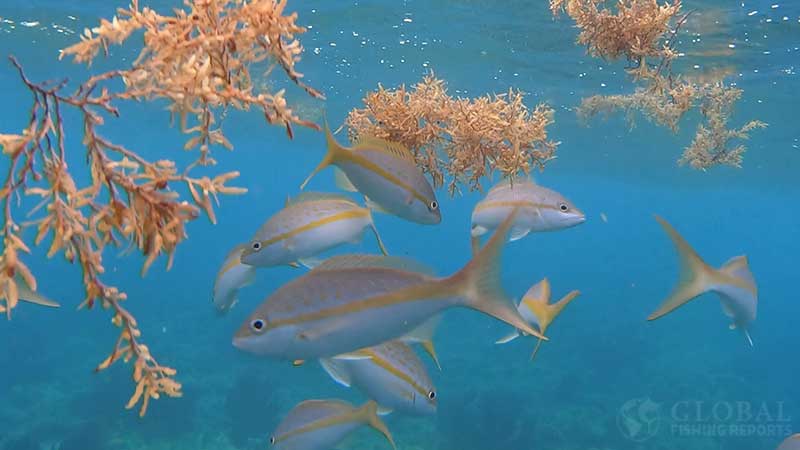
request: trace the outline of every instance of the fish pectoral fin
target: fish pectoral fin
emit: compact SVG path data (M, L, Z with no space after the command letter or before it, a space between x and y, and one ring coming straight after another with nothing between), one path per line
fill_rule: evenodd
M340 168L335 168L334 171L335 184L338 188L347 192L357 192L357 189L352 183L345 173Z
M321 264L324 260L320 258L308 257L310 258L304 258L298 259L298 263L304 267L308 269L313 269Z
M730 329L728 330L733 330L737 329L737 325L735 323L731 323L728 328Z
M377 410L377 415L381 416L385 416L390 414L394 411L392 410L394 409L378 405Z
M520 337L520 332L516 329L515 328L512 332L496 341L495 340L495 344L505 344L512 341L517 338Z
M305 360L299 359L298 360L294 360L292 363L292 365L296 367L301 366L304 364L305 364Z
M526 236L531 232L531 228L523 227L512 227L510 233L509 241L512 242L520 239Z
M414 200L414 196L413 192L409 192L405 200L406 205L410 205L412 204Z
M324 337L333 332L339 329L339 324L328 324L324 326L298 332L296 338L300 340L307 341L314 341Z
M289 261L288 266L295 268L299 268L302 266L297 262L290 262Z
M351 379L345 368L338 362L330 358L320 359L320 363L328 375L337 383L345 387L351 387Z
M365 196L365 203L368 209L378 212L389 214L392 214L380 205L376 203L369 198Z

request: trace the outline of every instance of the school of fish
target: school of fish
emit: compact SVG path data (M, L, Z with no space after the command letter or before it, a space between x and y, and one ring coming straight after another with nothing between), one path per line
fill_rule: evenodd
M530 234L563 230L585 223L585 214L561 194L538 184L532 179L500 180L473 209L469 235L474 255L455 273L442 277L420 262L388 254L374 221L373 212L389 213L414 224L440 224L443 215L432 185L416 164L415 155L400 144L366 136L348 148L338 143L325 122L327 153L301 186L301 191L323 168L334 166L337 187L364 197L365 207L344 193L304 192L286 200L284 207L268 218L249 240L238 243L226 256L213 283L212 304L222 316L238 303L239 291L255 281L260 269L283 266L308 269L267 296L240 325L232 340L234 346L248 353L291 361L295 366L316 360L331 379L345 387L356 389L369 399L361 408L337 399L309 399L296 405L272 433L269 444L281 450L326 450L334 447L354 431L366 425L380 432L394 449L395 443L380 415L395 413L426 416L436 413L439 396L425 362L417 354L412 345L420 344L441 371L432 339L443 312L456 307L472 309L510 325L512 331L495 343L504 344L528 335L538 339L529 359L536 356L551 324L580 293L575 289L551 304L551 288L547 277L531 287L516 305L501 286L501 259L505 243L522 239ZM707 292L716 293L732 328L740 331L752 347L750 327L756 318L758 299L757 286L745 256L734 257L717 269L707 264L680 234L663 217L655 217L674 245L679 257L680 277L673 291L647 319L659 319ZM348 244L360 244L367 228L373 233L379 254L341 254L324 258L323 254ZM20 300L56 308L59 304L39 294L18 277ZM779 450L799 448L797 435L780 445ZM479 238L490 235L482 247Z

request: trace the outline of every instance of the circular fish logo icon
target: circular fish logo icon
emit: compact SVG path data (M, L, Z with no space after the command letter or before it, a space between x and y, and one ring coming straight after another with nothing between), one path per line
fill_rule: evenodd
M620 431L626 438L636 442L643 442L653 437L657 434L661 424L661 405L653 401L649 398L637 398L629 400L622 405L617 416L617 424Z

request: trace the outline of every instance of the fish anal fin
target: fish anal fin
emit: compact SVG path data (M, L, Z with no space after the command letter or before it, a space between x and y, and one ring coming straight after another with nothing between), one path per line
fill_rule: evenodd
M337 383L345 387L351 387L351 379L349 374L341 363L329 358L320 359L320 363L328 375Z
M377 411L377 415L381 416L385 416L390 414L394 411L392 410L394 409L379 405L378 404Z
M363 407L359 409L359 413L362 415L364 422L382 434L389 442L394 450L396 450L396 446L393 438L385 423L378 417L378 406L376 402L370 399Z
M520 337L520 334L518 330L515 329L505 336L495 341L495 344L505 344L514 340L519 337Z
M510 234L509 241L512 242L523 238L529 234L532 228L526 227L512 227Z

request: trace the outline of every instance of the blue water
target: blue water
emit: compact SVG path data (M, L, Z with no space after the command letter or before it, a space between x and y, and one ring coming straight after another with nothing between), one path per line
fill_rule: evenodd
M444 370L429 367L440 396L436 417L387 417L399 449L482 450L774 449L787 434L800 431L800 398L796 283L800 208L800 127L795 117L799 90L800 7L796 1L691 1L685 9L696 9L706 27L684 37L681 48L688 52L707 42L737 48L732 56L693 59L685 71L733 66L735 83L745 91L730 124L737 125L758 117L770 127L752 134L743 169L719 168L703 173L674 164L693 134L698 117L688 116L676 136L641 119L631 132L621 116L580 126L572 110L584 95L631 92L621 64L592 59L573 43L576 33L568 19L552 20L545 2L409 1L290 2L310 31L300 38L306 50L298 67L307 82L326 93L327 102L313 101L291 87L289 96L303 115L319 122L323 107L336 125L380 82L387 87L415 83L430 70L447 81L452 95L474 96L515 87L527 92L526 105L547 102L557 110L550 137L561 142L558 157L536 180L563 193L588 215L585 225L556 233L536 234L508 245L502 264L506 290L517 298L542 277L550 277L556 299L575 288L583 293L556 321L534 364L527 361L534 342L525 338L501 347L493 344L508 326L472 311L448 311L435 340ZM299 128L291 141L282 129L265 125L259 114L233 113L224 125L235 152L217 151L218 171L239 170L248 195L222 198L216 226L202 218L188 225L189 239L179 247L171 272L160 259L143 280L139 276L142 257L105 254L106 280L126 291L147 343L161 363L177 368L185 397L155 401L144 419L123 408L132 389L129 367L119 364L97 375L91 371L110 351L117 332L105 310L75 311L84 296L79 269L37 247L25 260L39 278L39 289L65 305L58 311L22 304L0 328L0 450L191 449L264 449L276 424L291 407L304 399L336 397L363 403L359 393L334 384L315 362L299 367L242 353L231 346L231 335L257 304L300 272L289 268L261 270L256 284L241 291L241 301L227 317L217 317L209 301L214 277L230 247L249 239L258 226L281 206L323 155L323 135ZM122 2L99 1L5 0L0 5L0 55L15 54L35 81L66 76L83 79L90 71L57 58L57 50L76 41L76 32L111 14ZM739 332L731 331L714 295L707 295L659 321L645 322L677 279L677 261L671 244L652 216L666 216L708 262L717 266L733 256L747 253L759 287L760 304L751 349ZM375 220L391 253L413 257L450 275L469 259L469 220L478 192L450 199L441 190L442 224L424 227L382 214ZM188 159L181 149L184 137L170 127L162 104L124 105L122 118L103 127L103 134L151 158ZM0 62L0 133L18 133L26 124L30 98L11 66ZM85 175L77 118L68 116L70 170ZM338 446L343 450L388 448L376 433L363 429ZM134 58L134 47L125 46L91 68L96 72ZM314 179L313 190L334 190L331 171ZM376 251L372 239L341 251ZM164 12L180 2L160 0L146 3Z

